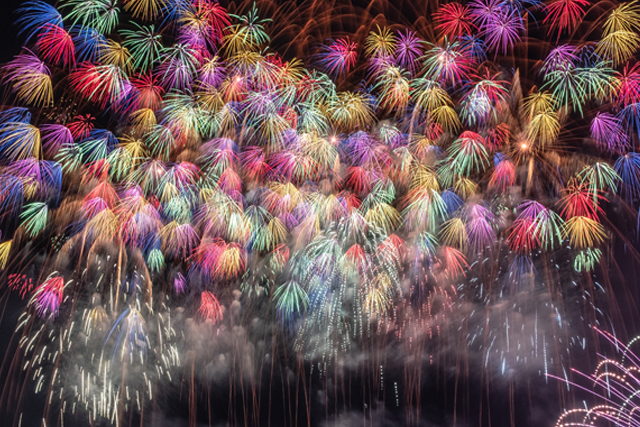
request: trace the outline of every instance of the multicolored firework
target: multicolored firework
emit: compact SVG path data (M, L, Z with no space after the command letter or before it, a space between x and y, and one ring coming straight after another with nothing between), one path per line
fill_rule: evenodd
M85 424L146 424L159 396L187 395L190 426L218 414L210 386L223 378L229 424L267 425L277 416L288 419L282 425L312 424L312 409L322 402L325 418L351 405L350 388L358 388L365 418L392 397L408 425L419 424L423 368L455 370L455 394L461 381L476 374L486 390L498 375L513 384L514 371L528 377L566 376L566 368L594 337L591 326L623 323L610 271L619 270L616 247L623 246L629 258L640 260L629 237L637 233L640 192L640 74L636 51L640 44L640 6L635 2L473 0L467 3L402 5L395 11L384 1L363 8L311 2L219 3L215 0L61 0L56 7L34 0L23 3L17 21L25 40L23 51L1 69L6 94L0 116L0 266L10 290L27 300L16 331L18 351L2 367L7 380L0 406L14 410L5 419L22 424L24 380L47 395L42 425L74 418ZM282 387L283 415L272 415L272 383ZM409 7L419 20L408 24L401 9Z

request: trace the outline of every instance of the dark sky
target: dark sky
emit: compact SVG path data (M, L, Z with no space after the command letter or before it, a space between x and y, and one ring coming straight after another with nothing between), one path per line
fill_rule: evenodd
M17 17L16 10L26 1L22 0L2 0L0 6L0 62L4 63L12 59L15 54L19 53L23 41L23 38L17 35L19 29L14 23Z

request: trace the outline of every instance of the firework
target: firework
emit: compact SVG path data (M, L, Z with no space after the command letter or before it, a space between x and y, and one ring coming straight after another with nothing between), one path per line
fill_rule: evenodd
M476 363L482 381L522 369L528 375L560 374L591 333L590 326L615 316L617 304L606 272L616 263L615 239L632 251L624 224L639 218L640 156L636 152L640 119L640 73L636 59L640 38L640 9L636 3L599 3L600 20L590 22L591 4L585 0L454 2L420 11L434 19L403 26L371 6L356 18L318 4L229 4L228 8L214 0L64 0L57 8L40 1L24 2L17 23L26 40L22 52L2 68L6 102L0 113L0 264L8 289L27 299L17 330L20 359L6 365L9 377L36 381L36 389L47 393L44 423L72 414L91 424L144 421L154 399L186 380L191 424L198 423L201 389L228 371L229 414L247 424L265 424L260 388L282 381L286 411L311 423L314 389L346 403L349 368L366 378L366 409L385 396L384 366L398 360L390 349L401 348L406 359L403 397L409 425L419 418L422 360L445 369ZM31 389L9 385L2 404L22 411L15 391Z
M632 350L639 338L634 339L627 345L623 344L618 338L607 332L597 330L601 336L613 346L616 357L605 357L601 355L602 359L592 374L586 374L573 370L577 375L593 383L591 388L576 382L570 382L562 378L554 377L558 380L564 381L570 386L596 397L598 401L595 406L568 410L557 421L556 426L560 427L569 426L588 426L611 425L630 426L639 423L637 399L640 382L637 371L640 360Z

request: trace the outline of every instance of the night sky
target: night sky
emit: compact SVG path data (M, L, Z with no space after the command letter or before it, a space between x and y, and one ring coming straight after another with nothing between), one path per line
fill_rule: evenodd
M12 59L15 54L19 53L23 42L24 42L24 38L17 35L19 29L14 23L18 16L15 12L23 2L19 0L3 0L0 6L0 41L1 45L0 52L0 62L4 63Z

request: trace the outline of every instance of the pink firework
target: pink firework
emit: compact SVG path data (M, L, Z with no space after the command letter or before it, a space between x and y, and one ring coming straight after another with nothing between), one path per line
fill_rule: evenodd
M206 320L211 319L214 324L215 324L221 321L223 317L223 310L217 298L212 293L208 291L204 291L201 295L201 304L198 312L201 317Z
M349 72L355 64L357 59L357 43L351 42L348 36L334 41L324 48L324 52L320 54L321 62L330 74L335 75L340 75Z
M443 35L450 37L455 37L471 33L475 28L468 6L464 6L459 3L452 2L441 6L438 11L434 14L434 17L439 23L436 28L441 31Z
M46 24L38 37L37 47L43 58L54 65L62 65L65 67L69 65L75 65L75 47L71 35L63 28L56 25Z
M35 304L36 312L40 318L54 319L58 315L60 306L62 301L65 284L64 279L60 277L51 276L37 288L33 297L30 303Z

